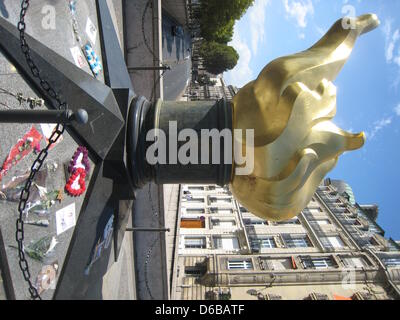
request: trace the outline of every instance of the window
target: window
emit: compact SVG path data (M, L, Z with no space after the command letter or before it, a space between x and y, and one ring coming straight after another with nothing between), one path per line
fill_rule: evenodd
M305 269L326 269L335 267L335 264L332 258L333 257L325 257L321 258L311 257L302 257L301 260L303 265Z
M279 226L286 225L297 225L301 224L300 220L298 218L295 218L285 221L276 222L273 224L277 225L281 225Z
M254 225L268 225L268 222L265 220L260 219L246 218L247 219L243 219L243 223L247 226Z
M262 259L263 265L266 265L266 268L269 270L278 270L276 271L283 270L289 270L293 269L293 265L292 260L291 258L270 258L266 259Z
M214 247L215 249L234 250L238 250L239 248L239 242L237 237L214 237L213 239Z
M188 276L196 277L200 277L207 273L207 266L205 263L204 265L190 266L185 266L185 275Z
M265 297L266 300L282 300L282 296L274 294L266 294Z
M185 237L185 248L188 249L206 249L206 238L204 237Z
M204 198L194 198L191 196L187 196L186 199L188 202L195 203L202 203L206 202L204 200Z
M329 219L317 219L309 222L313 224L318 224L320 226L332 224L331 223Z
M234 220L226 220L216 219L212 219L212 224L214 227L221 228L230 228L236 226L236 221Z
M204 191L204 187L202 186L191 186L187 188L189 189L187 190L194 191Z
M318 215L322 213L324 211L320 208L310 208L308 209L310 213L314 215Z
M249 239L251 244L251 247L253 251L258 251L261 249L269 249L276 248L277 246L274 238L272 237L259 237L255 238L250 237Z
M362 268L366 266L366 264L363 258L361 257L344 257L343 260L346 266L352 268Z
M287 234L282 236L283 239L287 248L303 248L312 247L312 244L310 240L307 235L300 235L292 236Z
M385 267L396 267L400 266L400 257L398 258L388 258L382 259L383 263L387 266Z
M181 220L180 227L183 228L192 229L196 229L201 228L199 229L205 228L205 221L204 217L201 217L197 218L182 218Z
M205 209L203 208L186 208L186 213L191 214L205 214Z
M370 244L374 246L378 246L380 245L378 241L373 237L370 237L368 241L369 241Z
M321 237L320 239L324 247L329 248L342 248L345 246L343 240L338 236L332 236L330 237Z
M230 203L232 202L232 198L228 197L230 198L222 198L210 197L210 202L213 204L225 204Z
M210 207L210 212L213 214L233 214L233 209L227 209L212 207L211 209Z
M329 295L318 293L312 293L304 300L330 300L328 296Z
M354 294L351 298L351 300L375 300L371 294L366 292L358 292Z
M251 260L249 259L242 260L240 259L231 259L233 260L228 260L228 270L249 270L253 269L253 265Z

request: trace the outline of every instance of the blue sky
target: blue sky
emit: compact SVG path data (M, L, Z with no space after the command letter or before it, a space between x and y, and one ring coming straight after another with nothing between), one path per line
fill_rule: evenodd
M353 10L357 16L367 13L377 13L382 25L377 29L359 38L352 55L335 82L338 89L337 103L338 109L334 122L340 127L351 132L366 132L368 142L361 150L345 154L341 157L337 166L328 176L332 178L345 180L352 186L358 203L363 204L377 203L380 208L378 222L386 232L386 236L400 240L400 136L399 132L400 126L400 1L394 0L257 0L242 19L236 23L234 36L231 44L240 53L240 59L236 68L224 74L226 82L240 87L256 78L265 65L275 58L305 50L316 42L331 26L339 18L349 15L349 9Z

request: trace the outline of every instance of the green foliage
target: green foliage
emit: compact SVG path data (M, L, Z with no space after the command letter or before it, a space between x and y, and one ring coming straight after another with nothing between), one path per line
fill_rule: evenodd
M254 0L201 0L201 29L203 38L209 41L213 41L221 43L228 43L232 38L235 21L241 18L248 8L253 4Z
M201 35L206 41L202 46L200 53L204 60L205 67L210 73L217 74L233 69L236 66L239 56L235 49L226 44L232 40L235 22L243 16L246 11L254 2L254 0L201 0L201 14L200 19Z
M216 75L232 69L236 66L239 56L234 48L225 44L221 44L216 42L206 42L202 44L200 50L200 54L204 60L204 66L207 70L209 72Z

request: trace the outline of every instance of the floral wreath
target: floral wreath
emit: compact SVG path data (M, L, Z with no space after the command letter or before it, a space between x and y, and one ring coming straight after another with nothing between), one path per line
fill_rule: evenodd
M86 175L86 171L82 168L77 168L73 173L67 183L65 187L66 192L70 195L76 197L81 195L85 192L86 188L85 181ZM78 189L74 188L74 183L78 180L79 187Z
M83 155L82 158L81 163L84 167L87 175L88 174L89 174L90 169L90 165L88 157L88 151L86 147L80 146L79 146L77 150L75 152L71 160L68 168L68 172L71 173L76 169L79 164L77 164L77 160L78 160L80 155L82 154Z
M68 167L68 171L71 175L65 187L66 192L71 196L77 197L81 195L85 192L86 188L86 184L85 179L87 174L89 174L90 169L90 165L88 155L88 151L84 146L79 146L75 152L70 162ZM79 164L78 161L81 155L82 157ZM76 188L76 183L78 183L79 188Z

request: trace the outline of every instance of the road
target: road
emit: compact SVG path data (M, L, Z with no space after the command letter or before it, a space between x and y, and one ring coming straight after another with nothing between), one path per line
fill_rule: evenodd
M191 56L188 50L191 46L191 38L189 33L185 30L183 35L174 36L172 33L172 27L178 25L175 21L164 12L163 14L162 27L163 62L171 67L171 70L165 72L163 82L164 80L164 100L173 101L179 98L184 91L191 76Z

